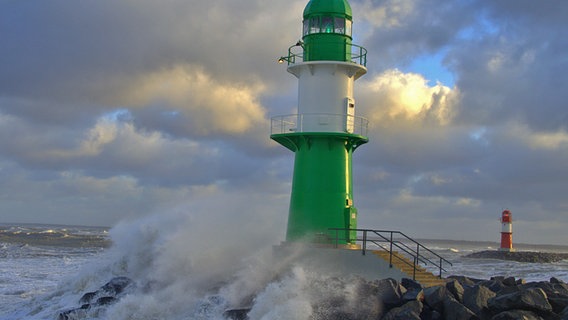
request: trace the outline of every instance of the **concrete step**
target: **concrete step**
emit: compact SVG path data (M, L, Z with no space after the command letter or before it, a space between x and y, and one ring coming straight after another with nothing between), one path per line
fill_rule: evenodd
M408 278L412 279L414 274L415 274L414 278L418 282L424 287L429 287L433 286L444 285L446 281L443 279L441 279L425 269L425 268L417 264L415 273L414 273L414 269L413 262L404 256L397 252L393 252L392 263L394 268L400 269L404 273L408 275ZM388 251L376 250L371 251L376 255L387 261L391 260L390 259L390 254Z

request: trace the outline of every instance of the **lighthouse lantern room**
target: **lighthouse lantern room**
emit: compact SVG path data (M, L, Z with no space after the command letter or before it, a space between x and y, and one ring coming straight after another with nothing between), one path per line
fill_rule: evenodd
M288 49L288 54L279 59L279 63L288 62L287 71L298 78L298 97L297 114L278 116L271 118L271 138L295 153L294 169L286 238L287 241L308 241L325 242L330 236L329 228L352 229L357 228L357 212L353 200L352 173L352 153L361 145L368 142L367 133L368 120L355 115L354 81L366 73L366 50L362 47L352 44L352 10L347 0L310 0L303 11L302 39ZM355 243L356 231L344 231L339 242L343 244Z

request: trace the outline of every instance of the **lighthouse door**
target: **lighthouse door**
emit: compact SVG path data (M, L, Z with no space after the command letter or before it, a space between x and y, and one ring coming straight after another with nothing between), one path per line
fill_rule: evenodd
M345 106L346 110L345 115L346 115L345 124L345 131L349 133L353 133L354 131L355 119L355 106L354 99L348 97L344 100L346 100Z

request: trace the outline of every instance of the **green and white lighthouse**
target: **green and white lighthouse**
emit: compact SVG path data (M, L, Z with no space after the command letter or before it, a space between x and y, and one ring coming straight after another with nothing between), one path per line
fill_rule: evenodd
M288 66L287 71L298 78L298 113L293 115L276 116L271 119L271 138L295 153L295 161L286 239L288 241L326 242L330 235L335 237L335 231L330 232L329 228L350 229L357 229L357 210L353 202L352 171L352 154L361 145L368 142L367 133L368 120L355 115L355 100L353 94L354 81L366 73L366 49L352 43L352 10L347 0L311 0L304 9L303 16L302 40L289 48L288 55L280 58L279 62L287 62ZM341 231L339 243L352 244L355 240L356 232Z

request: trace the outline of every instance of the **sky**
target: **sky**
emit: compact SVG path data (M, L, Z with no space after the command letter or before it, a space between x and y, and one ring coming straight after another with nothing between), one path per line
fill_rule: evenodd
M47 223L109 226L147 216L185 213L249 230L262 228L274 231L275 242L283 240L287 218L293 166L293 153L269 139L271 116L296 113L297 79L276 61L301 37L302 11L308 1L240 0L82 0L0 0L0 223ZM353 157L354 204L358 208L360 228L399 230L415 238L500 241L500 213L507 208L513 213L514 242L567 244L568 216L568 1L499 1L461 0L352 0L354 42L368 49L367 74L355 82L356 114L369 119L369 142L357 149Z

